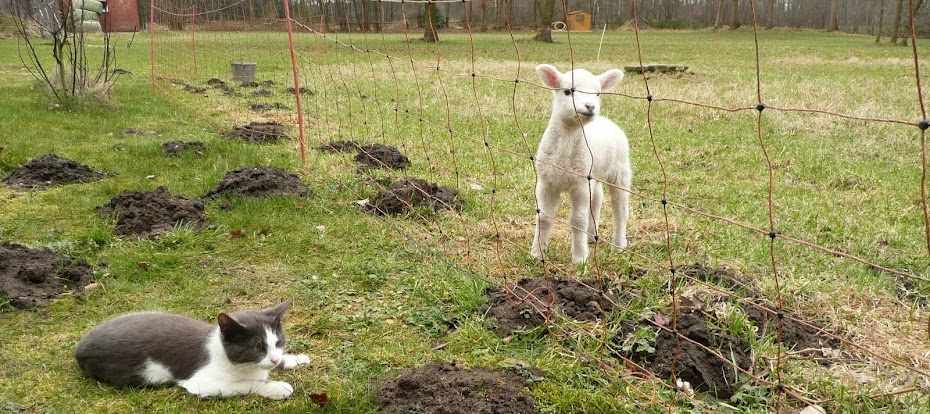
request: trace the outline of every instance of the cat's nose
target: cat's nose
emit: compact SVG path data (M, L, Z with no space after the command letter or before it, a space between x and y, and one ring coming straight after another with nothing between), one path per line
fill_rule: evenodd
M273 364L277 365L279 363L280 359L281 358L271 357L270 360L272 363Z

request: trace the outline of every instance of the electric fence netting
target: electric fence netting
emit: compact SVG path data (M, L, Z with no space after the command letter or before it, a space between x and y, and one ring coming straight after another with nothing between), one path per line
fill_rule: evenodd
M930 224L927 201L927 116L921 88L922 63L913 15L909 23L910 47L860 53L847 36L825 36L824 50L811 52L791 32L762 30L756 20L757 3L751 0L752 26L738 31L696 31L691 45L687 34L641 29L634 0L632 24L604 32L554 31L555 45L530 41L533 33L505 22L499 33L483 33L474 1L257 2L249 0L153 0L149 25L152 86L158 94L202 96L216 111L262 136L269 125L303 163L302 177L316 185L342 188L341 203L353 203L402 237L425 261L442 263L486 284L496 296L475 314L504 337L536 327L571 351L569 357L596 369L618 406L634 411L667 412L710 407L697 402L705 392L730 405L761 406L774 413L815 403L839 412L851 401L917 413L929 406L930 343L926 297L930 290ZM541 261L530 257L530 246L541 211L533 190L537 177L535 153L550 112L550 93L533 72L539 63L550 63L564 71L583 68L595 73L627 65L626 77L615 92L600 92L604 114L622 127L630 140L634 177L632 188L618 188L632 197L629 248L611 249L609 211L601 214L586 265L573 266L568 241L572 227L563 208L556 215L553 242ZM690 58L688 73L660 73L647 71L649 62ZM521 315L510 331L498 304ZM441 25L438 42L421 42L431 25ZM551 165L567 175L591 179L590 173ZM568 0L559 1L555 14L570 15ZM358 165L347 169L343 150L355 155Z

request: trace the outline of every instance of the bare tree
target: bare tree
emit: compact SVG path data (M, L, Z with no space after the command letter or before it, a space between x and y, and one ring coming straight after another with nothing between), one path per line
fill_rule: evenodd
M102 47L95 45L88 45L89 37L84 33L91 30L87 26L83 16L90 11L75 8L54 0L47 1L13 0L17 18L13 18L13 22L19 36L25 47L20 50L21 59L29 72L44 85L60 104L71 102L79 102L88 97L104 98L108 94L119 75L116 71L116 48L108 32L104 32L102 39ZM50 68L42 64L48 60L39 56L39 52L32 40L32 27L36 27L51 38L51 50L54 66ZM38 6L42 10L35 10L33 6ZM101 30L98 23L96 30Z
M543 6L540 10L541 25L539 33L534 38L534 40L540 41L548 43L553 43L551 31L553 12L555 5L555 0L544 0Z
M714 28L718 28L721 26L722 22L722 18L723 0L717 0L716 12L714 24Z
M918 0L913 10L909 11L909 16L911 16L911 19L916 19L917 13L922 5L924 0ZM902 36L901 43L902 46L908 46L908 39L910 36L910 24L909 22L905 29L905 34ZM910 19L907 20L910 22Z
M731 29L736 29L741 26L739 8L739 0L731 0L731 20L730 18L731 24L730 23Z
M424 5L425 18L424 25L424 32L423 41L428 42L439 42L438 31L438 11L435 3L430 2Z
M827 25L826 30L831 32L838 30L838 20L837 16L838 8L838 4L839 0L831 0L830 12Z
M884 14L884 8L885 0L880 0L879 8L878 23L876 33L875 43L879 43L882 35L883 30Z
M904 0L898 0L897 5L892 32L892 36L890 40L891 44L897 43L898 37L900 31L900 27Z
M771 29L774 27L775 17L775 0L767 0L766 5L766 12L767 22L765 28L767 29Z

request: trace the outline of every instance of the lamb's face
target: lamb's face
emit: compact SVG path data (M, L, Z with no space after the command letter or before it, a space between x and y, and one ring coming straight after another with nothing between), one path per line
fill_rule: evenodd
M536 71L545 86L552 88L553 98L553 105L552 116L565 122L579 122L585 125L600 113L600 93L612 89L623 78L623 72L617 69L610 70L601 75L594 75L585 69L578 69L562 74L552 66L544 64L537 66Z

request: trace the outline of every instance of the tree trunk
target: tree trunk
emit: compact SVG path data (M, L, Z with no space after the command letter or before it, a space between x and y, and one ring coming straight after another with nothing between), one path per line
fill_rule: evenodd
M369 31L369 26L370 28L368 17L367 0L360 0L359 3L361 8L360 13L360 18L359 27L361 31L365 32Z
M437 7L435 3L428 3L424 5L425 18L423 42L438 42L439 40L437 26L438 21L437 14Z
M487 32L488 28L486 23L487 5L488 0L481 0L481 14L480 31L483 32Z
M731 0L731 29L736 29L741 26L739 8L739 0Z
M875 43L879 43L882 35L883 30L884 10L884 6L885 0L880 0L879 8L878 23L876 33Z
M549 43L553 43L551 31L552 20L553 12L555 4L555 0L544 0L544 3L540 11L541 23L542 25L538 34L534 38L534 40Z
M830 32L838 30L838 19L837 15L838 9L838 4L839 0L831 0L830 11L826 31Z
M910 19L908 19L908 23L905 28L905 32L902 37L901 44L903 46L908 46L908 39L911 33L910 30ZM913 18L916 19L917 13L921 6L924 0L917 0L916 4L913 11ZM909 16L911 15L909 12Z
M904 0L898 0L897 5L893 28L892 29L892 36L890 42L891 44L897 43L899 33L903 7Z
M766 12L767 18L766 29L771 29L774 27L775 17L775 0L767 0L766 5Z
M715 19L714 24L714 28L716 29L720 27L722 23L722 18L723 0L718 0L717 3Z

